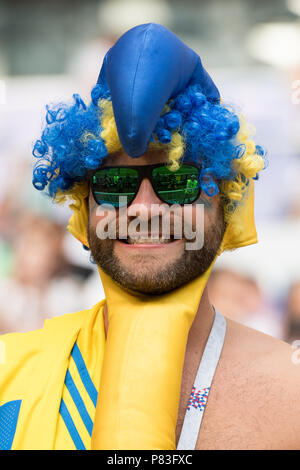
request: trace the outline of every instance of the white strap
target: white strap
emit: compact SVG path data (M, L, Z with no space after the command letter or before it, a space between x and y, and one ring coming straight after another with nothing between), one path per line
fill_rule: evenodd
M226 330L226 320L216 309L214 321L196 376L189 401L177 447L178 450L194 450L196 445L201 424L211 385L220 357L224 342Z

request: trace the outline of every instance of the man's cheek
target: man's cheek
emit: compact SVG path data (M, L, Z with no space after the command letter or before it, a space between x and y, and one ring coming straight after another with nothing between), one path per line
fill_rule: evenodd
M204 244L205 222L205 210L204 205L199 203L195 205L186 205L183 210L184 214L184 238L186 239L185 248L187 250L201 250Z
M115 208L109 204L104 204L99 206L98 206L96 210L92 219L92 224L95 228L95 232L98 238L102 240L107 239L116 239L117 237L116 212Z

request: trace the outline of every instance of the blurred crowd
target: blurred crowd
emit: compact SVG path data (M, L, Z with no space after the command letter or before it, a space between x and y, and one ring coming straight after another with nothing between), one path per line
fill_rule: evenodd
M242 273L227 269L218 269L213 272L208 284L210 298L215 307L219 309L224 315L249 327L254 328L262 332L286 341L291 342L300 338L300 279L296 281L288 290L285 297L276 302L274 298L267 296L263 291L255 279Z

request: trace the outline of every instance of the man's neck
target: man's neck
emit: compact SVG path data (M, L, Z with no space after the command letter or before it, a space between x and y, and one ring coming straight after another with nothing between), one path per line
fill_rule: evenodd
M198 308L197 312L189 332L186 350L186 361L200 359L204 350L214 319L215 314L214 309L210 303L209 300L207 287L205 287Z

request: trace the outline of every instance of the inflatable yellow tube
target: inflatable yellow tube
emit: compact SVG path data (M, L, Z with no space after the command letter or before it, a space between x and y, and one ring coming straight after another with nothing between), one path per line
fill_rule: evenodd
M96 417L93 444L97 449L175 449L175 431L180 394L182 371L188 334L199 304L209 273L170 293L156 297L142 296L137 297L125 291L100 270L106 295L109 323L106 347L99 391L99 402Z

